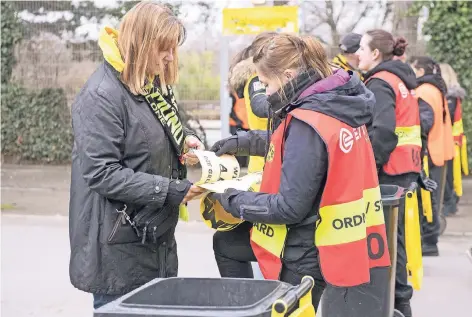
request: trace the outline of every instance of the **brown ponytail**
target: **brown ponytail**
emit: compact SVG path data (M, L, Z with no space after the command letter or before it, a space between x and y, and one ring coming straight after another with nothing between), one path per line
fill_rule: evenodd
M376 30L371 30L365 33L371 37L371 42L370 40L369 46L372 51L376 49L381 53L382 61L392 60L394 56L402 56L405 52L408 44L406 39L402 37L394 38L391 33L380 29L374 29Z
M302 39L304 43L304 50L302 54L302 57L304 61L304 64L313 69L317 70L320 75L324 78L332 74L332 70L329 64L327 57L326 52L319 41L315 40L312 36L303 36Z
M254 54L253 61L266 76L271 78L276 77L280 79L286 69L296 69L301 72L307 71L311 69L315 70L323 78L327 77L332 74L332 71L327 58L326 52L318 41L312 37L307 36L303 37L296 35L283 33L276 36L267 42Z

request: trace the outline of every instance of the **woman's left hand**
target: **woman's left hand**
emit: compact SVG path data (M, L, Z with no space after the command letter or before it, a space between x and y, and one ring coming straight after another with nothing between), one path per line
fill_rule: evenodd
M183 157L187 165L194 165L198 163L198 157L190 150L192 149L201 150L205 150L205 148L203 144L197 137L193 135L190 135L185 138L184 145L184 152Z

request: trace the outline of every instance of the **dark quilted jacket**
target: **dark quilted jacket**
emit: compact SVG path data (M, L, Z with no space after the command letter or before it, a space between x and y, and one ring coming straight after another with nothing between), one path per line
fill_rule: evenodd
M178 206L172 207L176 223L155 243L147 242L143 245L133 230L122 232L119 241L109 242L115 227L119 222L119 215L115 210L120 210L126 205L127 211L135 213L152 210L157 213L161 211L169 189L169 179L177 163L177 157L160 123L154 116L144 98L132 95L119 80L115 71L109 64L103 63L87 82L77 97L72 107L72 120L75 140L72 156L72 171L70 195L70 278L73 285L83 291L100 294L119 295L126 293L157 277L177 276L178 264L174 233L178 215Z

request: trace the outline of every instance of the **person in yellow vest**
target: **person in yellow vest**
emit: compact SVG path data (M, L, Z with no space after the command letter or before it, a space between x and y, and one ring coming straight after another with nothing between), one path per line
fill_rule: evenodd
M223 239L218 231L214 236L213 247L221 277L246 278L253 277L249 262L257 260L265 279L284 281L296 285L306 275L314 277L313 305L317 307L323 292L323 313L328 316L375 317L384 315L384 301L380 300L386 295L390 262L379 186L374 156L365 125L370 121L374 101L373 95L357 77L341 69L332 70L322 45L312 38L280 33L256 51L253 59L260 80L266 88L270 106L274 114L283 120L275 131L252 130L217 142L212 148L217 154L250 155L266 157L260 193L228 189L222 194L212 194L232 216L249 222L237 227L245 226L246 236L236 231L232 240ZM268 150L266 141L271 134Z
M365 72L364 76L367 88L374 93L376 101L373 112L373 120L368 126L369 134L373 147L380 183L400 186L406 188L418 180L421 170L421 127L418 101L411 92L417 85L415 74L409 65L392 58L404 54L407 44L406 40L401 37L396 39L388 32L379 29L366 32L362 37L358 52L360 69ZM397 256L395 294L395 308L408 317L412 316L410 301L413 294L413 289L408 283L406 264L404 201L402 201L399 210L397 238Z
M352 71L357 73L362 81L363 77L362 74L358 70L359 59L356 53L358 51L362 35L355 33L349 33L341 39L341 43L339 44L339 48L341 52L334 57L332 61L334 65L347 71Z
M248 129L253 130L266 130L268 125L269 109L264 85L260 82L256 73L256 69L252 59L254 52L260 48L262 44L277 34L276 32L263 32L257 36L251 44L240 52L234 59L231 68L230 66L229 85L232 90L236 92L238 98L244 100L247 118ZM248 173L259 172L263 171L264 162L264 158L255 156L249 158Z
M454 155L454 150L451 119L446 98L447 91L447 87L441 76L439 65L430 57L421 56L419 57L413 56L409 62L415 72L418 82L418 87L416 90L417 97L422 99L430 105L434 112L433 125L428 135L427 150L429 161L430 178L440 185L442 179L443 171L448 161L453 159ZM441 194L441 185L431 195L433 215L433 223L428 223L423 217L422 226L423 231L422 236L423 245L422 250L424 256L438 256L439 253L437 245L440 227L439 222Z
M445 82L447 87L447 92L446 97L452 122L454 143L462 147L464 132L462 120L462 102L465 96L465 90L460 85L458 81L457 76L453 68L448 64L440 64L441 75ZM459 201L459 197L454 190L453 163L453 159L448 162L447 178L444 201L444 215L448 216L457 214L457 205Z
M233 91L229 91L230 96L232 105L230 115L229 126L230 124L230 134L232 135L236 133L240 130L247 131L249 128L246 107L244 97L238 97L243 95L242 93L238 94L237 92ZM244 157L238 157L237 159L240 166L243 167L247 167L248 163L248 158Z

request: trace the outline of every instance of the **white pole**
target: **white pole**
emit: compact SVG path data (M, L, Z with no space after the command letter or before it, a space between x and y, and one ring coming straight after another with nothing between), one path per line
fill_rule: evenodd
M229 117L231 104L230 99L227 88L227 82L229 69L228 46L228 41L227 37L223 34L221 34L220 39L220 110L221 132L221 137L222 139L230 136L229 121Z

